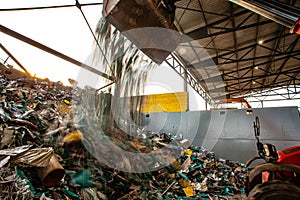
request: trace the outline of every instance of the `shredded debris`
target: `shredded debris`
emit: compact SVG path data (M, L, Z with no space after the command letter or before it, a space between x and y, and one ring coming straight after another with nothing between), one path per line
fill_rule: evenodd
M138 133L143 135L143 142L131 141L129 146L136 151L147 152L171 143L177 145L181 153L169 166L147 173L128 173L115 170L106 166L91 155L85 148L81 141L85 138L84 130L72 120L72 88L45 80L41 80L25 76L12 78L6 73L7 69L3 69L0 78L0 118L1 122L0 133L0 199L105 199L192 199L241 199L244 193L243 188L243 181L246 170L243 164L217 158L213 153L201 147L191 146L187 140L175 137L168 133ZM45 176L48 180L49 185L46 184ZM55 156L55 161L50 160Z

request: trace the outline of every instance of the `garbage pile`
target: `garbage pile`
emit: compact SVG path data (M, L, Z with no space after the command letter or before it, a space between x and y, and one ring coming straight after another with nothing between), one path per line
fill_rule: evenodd
M106 166L93 157L85 148L81 141L84 135L72 119L72 88L62 86L61 84L25 76L11 78L1 70L0 83L0 119L1 123L0 132L0 199L38 199L42 200L55 199L101 199L105 200L118 199L124 200L135 199L239 199L243 198L243 183L246 170L242 163L222 159L202 147L196 147L189 144L186 140L173 137L166 133L155 133L147 138L155 145L161 145L169 143L173 140L178 140L178 144L185 144L178 147L181 151L180 157L173 161L170 165L156 171L145 173L127 173L115 170Z

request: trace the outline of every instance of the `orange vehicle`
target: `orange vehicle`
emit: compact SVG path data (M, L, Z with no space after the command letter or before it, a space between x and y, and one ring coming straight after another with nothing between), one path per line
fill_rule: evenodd
M295 146L287 148L277 152L276 148L273 144L265 143L264 144L259 141L260 131L260 125L259 118L256 116L254 124L254 130L257 143L258 156L252 158L247 161L246 166L249 170L247 175L245 179L245 191L249 199L254 200L261 200L268 199L277 200L286 199L284 200L293 199L300 199L300 146ZM252 168L249 168L252 162L258 159L262 159L266 162L259 164Z

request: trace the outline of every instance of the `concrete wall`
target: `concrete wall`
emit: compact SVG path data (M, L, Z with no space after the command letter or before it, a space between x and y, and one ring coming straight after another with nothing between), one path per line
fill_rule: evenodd
M223 158L242 162L246 162L248 158L256 154L256 145L254 136L253 123L256 115L260 118L261 130L261 136L262 142L271 143L276 145L277 150L296 145L300 145L300 119L297 107L278 107L276 108L262 108L242 109L199 111L193 111L181 113L151 113L143 116L143 122L145 129L149 131L168 132L177 135L181 135L185 138L189 139L191 143L197 146L203 146L214 152L218 156ZM251 110L252 114L248 115L246 110Z

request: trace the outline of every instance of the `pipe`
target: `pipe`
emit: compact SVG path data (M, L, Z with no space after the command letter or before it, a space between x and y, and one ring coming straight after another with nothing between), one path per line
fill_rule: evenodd
M299 28L300 20L300 9L284 3L278 1L272 0L264 1L266 0L229 0L229 1L241 6L254 12L265 17L278 23L289 28L291 33L295 33L300 34L300 26Z

